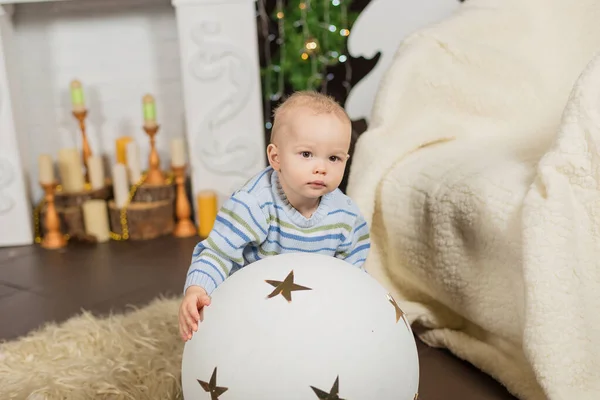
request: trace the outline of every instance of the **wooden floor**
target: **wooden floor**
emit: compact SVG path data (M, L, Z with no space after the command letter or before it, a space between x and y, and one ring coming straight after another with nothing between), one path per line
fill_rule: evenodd
M199 238L179 239L165 237L156 240L140 242L111 242L97 245L71 244L64 250L48 251L36 246L0 248L0 340L10 340L24 334L48 321L62 321L84 308L98 314L123 311L128 304L141 306L159 295L177 295L181 293L192 250ZM467 363L456 358L447 351L427 347L417 340L420 359L420 400L500 400L515 399L499 384Z

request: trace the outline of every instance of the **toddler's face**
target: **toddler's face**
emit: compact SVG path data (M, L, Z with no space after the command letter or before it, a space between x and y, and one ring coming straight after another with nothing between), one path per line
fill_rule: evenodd
M351 137L351 127L334 114L327 113L315 115L308 110L300 109L289 117L289 121L284 132L278 136L277 155L281 183L288 197L293 197L298 200L307 199L316 199L336 189L342 181L347 160Z

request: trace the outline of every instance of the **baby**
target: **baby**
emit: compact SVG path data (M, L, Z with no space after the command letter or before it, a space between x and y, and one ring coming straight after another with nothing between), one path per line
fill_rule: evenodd
M310 252L334 256L362 269L370 247L369 229L357 206L337 188L343 178L351 140L351 123L343 108L332 99L316 92L296 92L280 105L275 112L270 142L267 148L269 166L251 179L225 202L218 214L211 233L195 247L184 287L184 296L179 311L179 326L182 340L189 340L202 318L203 307L210 305L210 293L236 270L268 256L292 252Z

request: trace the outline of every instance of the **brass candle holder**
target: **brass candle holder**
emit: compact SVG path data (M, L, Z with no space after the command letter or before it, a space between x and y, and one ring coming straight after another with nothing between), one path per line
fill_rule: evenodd
M158 124L145 124L143 127L146 133L150 138L150 143L149 166L145 183L152 185L161 185L165 184L165 179L164 175L160 169L160 161L158 153L155 146L155 136L159 128Z
M43 237L41 244L42 247L48 249L58 249L66 246L67 242L64 236L60 230L60 220L55 206L54 199L57 182L51 183L41 183L42 188L44 189L46 206L45 221L46 232Z
M186 166L172 166L172 168L176 185L176 199L175 210L178 220L172 234L177 237L188 237L196 235L196 228L190 219L191 213L191 207L186 194L185 187L185 174Z
M86 169L86 177L88 178L87 167L87 163L88 159L92 154L92 152L87 138L86 131L85 119L87 115L87 109L81 109L79 110L74 110L73 113L74 116L78 121L82 137L82 158L84 165ZM89 181L89 179L86 179L86 181Z

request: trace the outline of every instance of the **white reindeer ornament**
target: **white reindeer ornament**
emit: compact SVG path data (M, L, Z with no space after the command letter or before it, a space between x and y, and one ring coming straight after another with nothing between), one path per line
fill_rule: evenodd
M454 12L461 4L459 0L372 0L363 11L353 25L348 42L348 49L351 56L358 57L373 58L377 52L381 52L380 58L372 71L353 87L345 104L346 110L352 120L364 118L369 121L372 108L381 78L390 65L396 50L404 38L419 29L439 21Z

